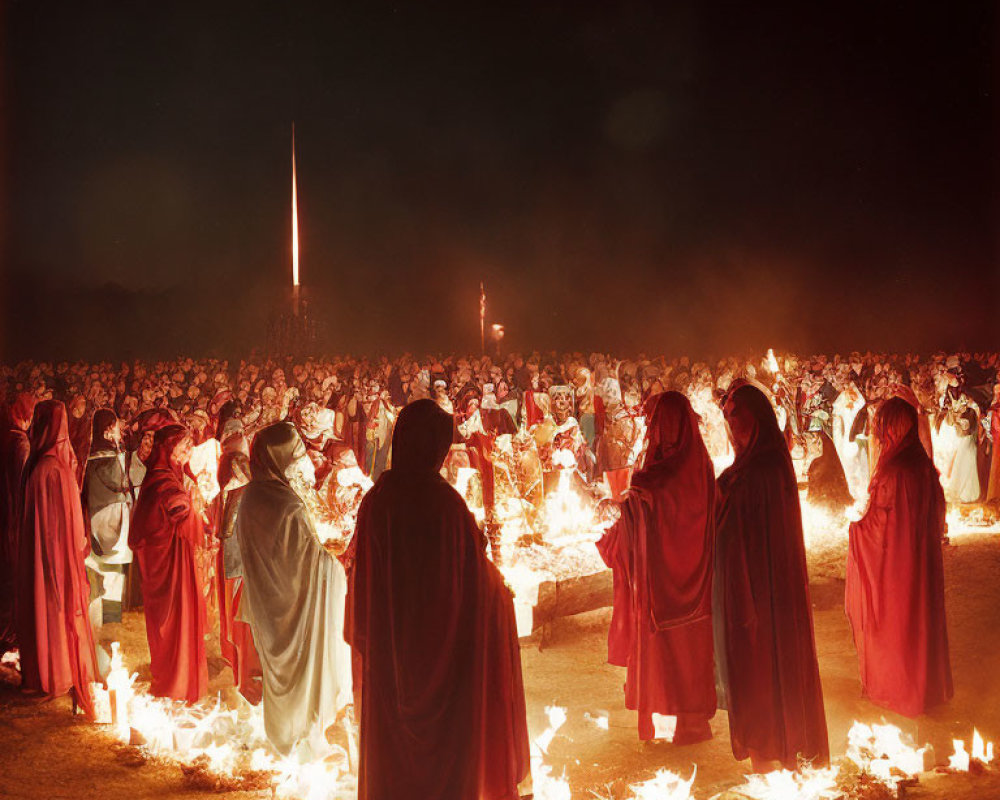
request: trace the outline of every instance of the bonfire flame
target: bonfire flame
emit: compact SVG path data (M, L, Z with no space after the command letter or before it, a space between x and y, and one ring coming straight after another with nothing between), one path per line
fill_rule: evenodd
M807 766L796 772L785 770L775 771L765 774L748 775L744 784L734 787L733 794L753 800L836 800L843 796L837 785L838 768L815 769Z
M571 800L572 794L569 784L565 777L552 777L552 768L543 762L552 741L558 730L565 724L567 717L566 708L557 706L547 706L545 710L549 726L532 742L530 760L535 800Z
M678 775L666 769L659 770L651 780L629 786L632 793L631 800L693 800L690 790L694 782L698 769L694 765L691 777L685 780Z
M224 708L219 699L191 706L178 701L153 697L134 687L137 676L126 669L118 643L114 641L107 685L94 684L95 702L98 712L98 722L113 726L114 735L123 742L141 744L150 752L160 757L189 764L200 762L209 773L228 779L255 773L267 777L276 796L309 800L346 800L355 796L355 781L350 772L348 754L343 748L327 743L322 731L302 742L287 757L277 754L266 739L262 707L246 704L236 709Z
M949 757L949 767L954 770L966 772L970 770L971 762L977 762L986 767L992 762L994 755L994 746L992 742L985 742L978 730L974 728L971 753L966 750L964 740L959 739L953 740L954 754Z
M856 720L848 734L848 744L847 757L861 769L895 791L903 780L911 778L924 771L924 757L927 747L917 748L904 742L902 731L897 727L890 724L869 726Z

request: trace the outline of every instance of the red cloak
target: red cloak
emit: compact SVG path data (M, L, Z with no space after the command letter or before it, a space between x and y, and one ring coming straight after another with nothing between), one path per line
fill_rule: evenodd
M72 692L77 704L91 718L95 717L91 684L98 678L93 635L88 617L89 587L84 564L89 547L75 474L65 408L61 402L49 400L36 405L30 431L31 451L25 470L18 558L16 615L23 688L57 696Z
M990 410L991 417L992 456L985 501L989 503L1000 501L1000 401L993 404Z
M729 718L733 753L739 761L751 755L757 760L775 760L794 770L798 754L818 765L829 761L828 738L812 623L800 505L792 462L770 402L758 388L744 383L731 393L723 409L734 440L736 459L718 480L717 526L713 613L715 619L716 657Z
M188 434L183 426L172 424L160 429L156 434L147 472L140 491L130 528L129 541L140 570L147 636L150 651L153 695L195 702L205 695L208 683L204 636L206 624L205 600L198 581L195 553L202 536L201 521L183 484L183 469L170 461L171 453Z
M0 654L16 647L17 641L14 613L15 601L15 587L18 559L23 473L30 451L30 444L25 430L30 422L36 401L30 394L21 392L9 409L5 408L0 440Z
M652 712L680 717L674 741L679 743L687 737L707 738L710 734L707 723L716 710L711 612L715 482L712 464L699 432L698 418L686 397L675 391L651 397L652 408L644 467L635 473L629 493L621 507L622 517L597 543L603 559L614 571L614 608L609 636L609 663L627 667L625 707L639 711L639 735L642 740L654 739ZM700 732L681 724L685 717L699 717Z
M946 504L937 472L920 439L917 415L904 399L894 398L884 404L875 423L885 429L885 420L900 419L893 443L882 447L879 464L871 482L869 504L863 519L851 525L847 569L845 605L858 653L863 693L873 702L911 718L953 697L946 623L941 542L944 533Z
M517 800L517 785L528 773L529 753L519 649L512 598L499 572L485 556L482 537L461 497L437 474L452 441L452 419L431 400L418 400L402 410L393 435L393 468L382 475L362 503L357 528L347 559L350 566L345 635L354 650L356 695L360 687L360 800L397 800L408 797L430 800Z

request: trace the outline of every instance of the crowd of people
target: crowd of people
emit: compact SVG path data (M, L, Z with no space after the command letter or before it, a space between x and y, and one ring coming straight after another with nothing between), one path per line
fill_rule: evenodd
M45 696L70 694L82 712L94 715L91 684L102 679L94 631L141 606L150 647L151 694L195 703L208 693L205 635L216 629L240 693L263 706L267 736L284 753L352 708L361 726L361 797L511 797L527 770L527 733L513 603L495 564L500 498L513 490L524 507L538 506L553 473L570 471L582 490L601 500L598 551L615 575L608 662L626 667L625 705L637 711L641 739L703 740L719 702L728 710L733 752L761 769L828 759L825 717L812 628L799 493L839 514L854 509L847 569L847 613L853 628L864 692L872 701L912 717L951 697L941 555L947 505L1000 506L1000 353L778 357L770 351L762 358L709 361L571 353L472 357L201 360L125 364L27 363L0 366L4 422L0 440L0 650L19 648L23 690Z

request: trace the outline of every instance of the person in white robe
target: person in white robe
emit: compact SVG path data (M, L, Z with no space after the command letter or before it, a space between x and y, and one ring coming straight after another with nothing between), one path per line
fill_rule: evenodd
M307 458L305 446L292 423L279 422L260 431L252 444L250 460L251 480L243 492L235 527L243 564L244 595L240 614L251 626L263 673L264 728L271 743L281 753L290 753L297 743L330 726L352 699L350 653L343 636L346 577L342 564L321 545L305 504L292 488L287 474L300 459Z
M865 407L865 401L861 394L853 383L848 383L844 390L835 399L832 406L832 438L836 450L844 469L851 495L857 500L867 497L868 486L870 475L866 435L860 433L852 440L851 435L857 416Z
M962 398L950 413L948 421L954 430L955 442L954 453L951 459L944 483L945 494L948 502L958 504L978 502L981 492L981 487L978 473L977 452L978 417L974 407Z
M118 418L111 409L103 408L94 413L91 450L86 465L83 492L91 537L91 550L85 561L92 592L88 611L92 627L97 629L107 622L121 622L127 564L132 562L133 556L128 544L131 499L129 482L125 468L125 458L120 448L121 428Z

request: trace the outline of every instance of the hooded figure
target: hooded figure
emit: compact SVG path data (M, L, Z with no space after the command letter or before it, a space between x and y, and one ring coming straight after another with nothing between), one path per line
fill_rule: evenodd
M27 432L31 421L36 401L30 393L20 392L5 413L4 427L0 434L0 653L16 647L17 641L14 613L16 580L20 532L20 512L22 501L23 472L30 453L30 444Z
M452 418L430 400L419 400L405 407L398 418L392 442L393 464L364 499L348 558L352 561L346 631L360 683L360 741L359 800L397 800L406 796L426 800L517 800L519 783L528 773L529 753L520 658L512 598L498 570L485 558L485 542L462 498L439 474L452 440Z
M152 679L150 691L154 695L195 703L205 695L208 683L204 636L206 627L205 599L198 581L196 566L196 550L203 544L203 523L184 481L185 456L190 454L191 438L186 428L178 424L171 424L157 430L129 533L129 545L135 556L141 575L147 638L150 650Z
M946 623L941 542L944 530L946 505L938 474L919 437L918 415L906 400L896 397L884 402L875 420L875 432L880 448L880 459L871 483L870 499L864 518L850 526L846 584L846 610L853 629L864 695L875 703L912 718L953 697Z
M16 619L21 658L22 688L56 697L72 691L75 703L93 720L94 710L91 683L97 679L95 648L88 616L89 587L83 561L89 549L75 474L76 463L69 436L66 409L60 401L49 400L36 405L29 434L31 451L25 468L20 520L19 562L17 575Z
M716 655L725 703L728 709L733 753L738 760L752 757L755 772L769 772L776 761L788 769L796 769L798 755L819 765L829 761L828 739L812 624L800 505L792 462L769 399L754 386L744 384L729 394L723 407L736 454L734 464L719 476L713 612L715 620Z
M306 454L305 446L292 423L278 422L262 430L254 439L250 457L251 482L243 489L234 527L242 559L243 585L240 616L250 624L263 676L264 723L268 738L280 752L287 753L316 726L322 731L329 727L351 699L350 654L342 638L346 577L342 565L321 545L304 503L291 487L285 471Z
M656 738L652 713L678 717L673 742L684 744L711 738L709 722L716 709L711 611L715 488L714 469L699 431L699 419L685 396L673 391L653 396L649 401L647 447L643 467L634 474L628 496L621 505L622 517L597 543L603 559L614 571L614 609L609 637L609 663L628 668L625 688L627 708L639 711L639 737L644 740Z

